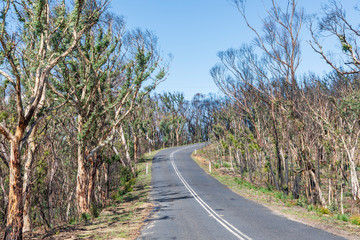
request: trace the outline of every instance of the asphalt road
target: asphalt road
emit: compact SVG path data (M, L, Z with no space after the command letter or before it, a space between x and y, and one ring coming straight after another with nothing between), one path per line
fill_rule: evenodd
M201 148L203 143L189 146L167 149L160 152L154 157L152 168L152 189L151 196L156 206L154 211L138 239L178 239L207 240L216 239L223 240L240 239L244 240L271 239L302 240L306 239L317 240L345 239L321 230L299 223L295 222L274 214L266 208L236 194L203 171L191 158L191 153L196 149Z

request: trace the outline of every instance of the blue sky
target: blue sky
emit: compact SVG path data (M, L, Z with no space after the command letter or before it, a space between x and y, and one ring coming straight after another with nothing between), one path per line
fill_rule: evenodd
M170 74L167 80L158 86L156 92L171 91L183 92L187 99L191 99L194 94L199 93L207 94L219 92L209 73L210 68L218 62L217 52L231 47L236 48L245 43L251 43L255 35L247 28L238 11L228 0L113 0L111 11L126 18L127 28L137 28L152 30L158 36L160 47L164 55L172 53L173 57L170 68ZM330 69L320 57L313 52L306 42L310 39L304 26L304 33L302 37L302 62L300 68L300 73L311 71L320 74ZM247 5L247 12L251 23L259 29L261 25L261 19L264 15L264 8L271 0L250 0ZM321 4L328 1L312 0L300 0L299 4L305 8L306 13L316 13L321 11ZM352 9L357 0L346 0L341 3L346 4L345 9ZM335 49L334 42L329 49ZM286 0L279 0L280 3Z

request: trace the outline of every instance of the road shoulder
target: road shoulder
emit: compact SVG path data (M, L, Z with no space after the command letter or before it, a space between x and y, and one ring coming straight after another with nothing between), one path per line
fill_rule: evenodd
M303 207L297 206L290 201L286 201L283 199L279 199L275 193L264 193L256 189L252 188L250 184L240 184L234 179L239 179L239 176L230 171L223 169L212 168L211 174L209 171L209 167L208 162L201 153L201 151L197 151L197 154L193 153L192 157L197 164L208 174L215 178L234 192L246 198L262 205L268 208L275 214L283 216L291 220L305 224L331 233L352 240L360 239L360 227L344 221L338 220L329 214L322 214L317 212L309 211Z

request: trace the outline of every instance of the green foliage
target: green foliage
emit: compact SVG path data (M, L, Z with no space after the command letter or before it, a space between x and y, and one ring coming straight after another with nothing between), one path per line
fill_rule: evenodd
M275 192L274 194L275 198L276 198L284 202L288 199L288 196L283 192Z
M344 52L348 52L352 50L352 46L346 42L345 37L344 35L338 35L338 37L342 45L342 49Z
M356 225L360 225L360 215L353 215L355 216L351 216L349 220L350 220L351 223Z
M231 165L228 163L223 163L223 167L227 168L231 168Z
M77 221L75 217L71 217L69 220L69 224L72 225L76 224L77 222Z
M302 196L300 196L296 201L296 205L301 207L305 207L307 204L306 198ZM308 211L312 211L312 207L314 206L310 205L308 206ZM309 210L309 207L310 206L311 206L311 210Z
M329 214L330 212L331 211L327 208L323 207L320 207L316 209L317 212L321 214Z
M355 92L349 96L345 96L340 103L339 108L343 117L349 118L349 119L358 117L360 113L360 92Z
M266 188L264 187L260 187L258 190L263 193L267 194L272 192L273 190L271 188L267 187Z
M307 208L308 211L310 212L314 210L314 206L312 205L308 205Z
M90 213L93 218L95 218L99 217L101 209L94 203L92 203L90 209Z
M132 191L136 181L136 179L133 175L130 168L121 166L120 169L120 186L118 192L120 196L122 196L127 193Z
M9 115L7 112L3 111L1 111L0 114L0 122L2 122L2 121L7 119Z
M91 214L89 213L82 213L81 216L81 220L85 222L87 222L91 220Z
M225 150L227 150L229 146L228 143L223 140L219 141L221 142L222 146Z
M255 189L256 187L248 182L242 179L238 178L234 178L234 180L239 186L251 189Z
M330 205L329 204L328 209L332 212L336 212L338 210L338 206L337 206L336 202L332 201Z
M345 214L338 214L334 217L337 219L342 221L347 222L349 221L349 217Z

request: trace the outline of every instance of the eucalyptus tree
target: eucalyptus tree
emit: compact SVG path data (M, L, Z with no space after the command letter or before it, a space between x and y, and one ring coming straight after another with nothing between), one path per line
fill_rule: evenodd
M325 61L338 74L337 78L342 78L342 82L346 82L345 87L342 88L338 97L339 104L330 104L336 109L335 114L340 125L333 124L331 118L335 116L327 116L322 113L316 108L310 108L313 112L320 125L327 125L330 132L337 140L341 142L350 164L351 182L353 200L360 201L360 186L356 169L357 165L356 161L358 154L358 141L360 133L359 124L356 115L358 111L359 100L358 79L360 71L360 56L358 42L360 38L360 30L359 26L347 17L345 10L339 1L331 0L329 4L325 5L317 23L313 19L310 23L310 30L312 37L311 46ZM341 49L341 53L337 54L325 51L326 48L322 45L321 41L324 37L335 39L339 44L338 48ZM328 98L333 97L329 93Z
M246 0L233 0L233 2L238 9L246 24L255 35L255 47L244 46L238 50L232 49L219 53L219 57L222 63L212 70L212 74L217 84L226 94L232 98L235 102L247 115L253 124L256 135L260 142L260 146L264 146L266 139L262 139L259 131L258 120L256 123L254 103L264 108L268 113L269 121L264 122L271 130L276 152L278 181L277 187L286 190L284 175L284 161L287 166L287 159L282 159L282 149L280 136L281 126L285 119L280 116L293 112L298 113L296 108L298 99L296 95L298 92L297 71L300 63L300 33L305 17L303 9L298 6L298 1L294 0L289 0L284 4L279 1L273 0L269 9L266 9L267 13L266 17L262 19L263 25L262 31L252 26L248 19L246 12ZM259 59L254 52L261 52L263 56ZM256 96L257 100L252 97Z
M323 11L318 15L320 20L316 21L313 17L310 22L309 27L313 41L309 41L314 51L321 55L324 60L338 73L342 75L352 74L356 74L360 73L360 56L358 43L360 36L360 29L356 22L355 22L346 15L346 12L340 1L333 0L329 0L329 3L323 6ZM342 50L341 54L335 54L330 51L326 51L326 47L321 43L323 39L334 40L339 44L338 48ZM358 10L355 5L353 9ZM355 14L358 14L357 10Z
M166 76L166 69L162 66L160 54L158 56L156 37L148 31L143 32L139 30L126 32L124 22L120 18L107 14L98 24L84 35L75 51L60 63L56 76L52 80L52 91L61 99L70 103L77 112L77 145L78 149L77 158L78 165L76 194L78 214L89 213L91 200L88 196L92 195L94 178L90 179L88 188L85 183L91 176L87 176L86 165L88 163L93 166L92 173L100 163L95 164L98 151L112 141L121 123L131 112L137 99L152 90ZM143 85L146 80L152 81L146 86Z
M23 214L22 185L21 160L22 148L26 143L35 123L35 113L42 111L40 107L49 75L54 67L65 57L73 51L81 37L88 29L96 23L108 1L74 1L72 8L66 0L61 2L41 1L23 1L19 2L7 0L2 2L1 17L0 42L1 47L0 52L2 83L5 87L5 101L15 103L15 112L4 111L9 120L13 117L14 121L3 121L0 125L0 132L10 144L10 152L8 161L10 174L9 185L9 203L6 226L5 239L22 239Z
M170 126L169 130L172 136L171 139L173 145L179 146L181 138L182 132L186 123L185 115L187 110L186 105L186 101L182 93L173 93L167 92L161 95L160 95L162 110L169 118L165 121L169 121Z

